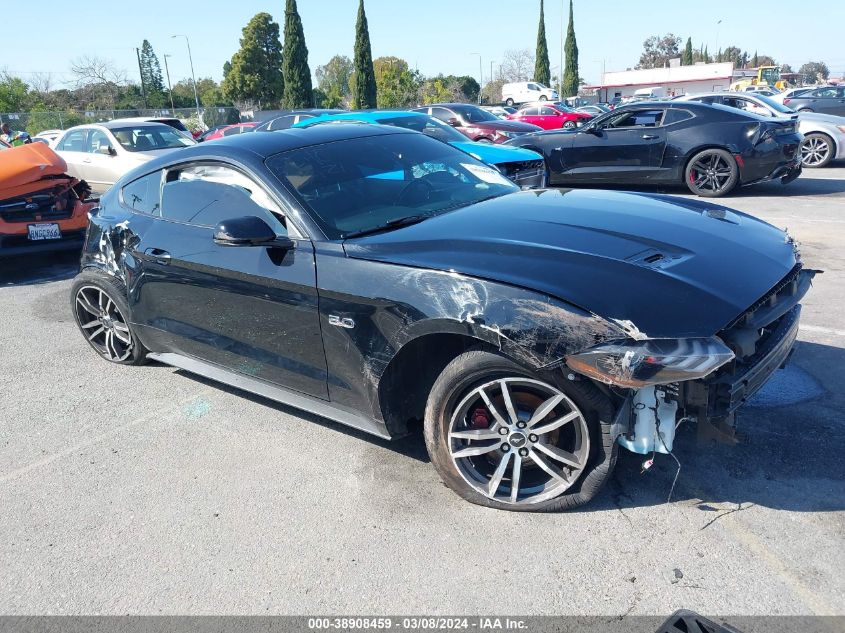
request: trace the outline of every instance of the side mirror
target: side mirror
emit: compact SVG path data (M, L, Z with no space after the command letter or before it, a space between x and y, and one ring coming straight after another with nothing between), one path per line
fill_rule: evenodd
M226 246L264 246L280 248L288 250L294 247L293 241L285 236L277 236L275 232L263 219L256 216L247 216L225 220L217 224L214 234L214 242L219 245Z
M450 126L455 127L460 127L461 123L459 119L455 118L449 118L447 122Z
M116 155L116 151L114 149L111 145L103 145L98 148L97 152L101 154L112 156Z

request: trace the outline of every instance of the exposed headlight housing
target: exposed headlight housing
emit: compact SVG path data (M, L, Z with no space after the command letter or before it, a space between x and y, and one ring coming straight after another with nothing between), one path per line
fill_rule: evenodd
M650 386L703 378L734 358L734 353L717 337L706 338L631 340L609 342L566 357L567 364L571 369L598 381L623 387L637 389Z
M845 133L845 126L836 126L839 131Z

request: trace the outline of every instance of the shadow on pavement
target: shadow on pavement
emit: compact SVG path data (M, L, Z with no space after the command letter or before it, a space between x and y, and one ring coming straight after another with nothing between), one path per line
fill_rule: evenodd
M79 266L80 253L76 251L59 252L27 255L8 258L0 258L0 287L33 285L72 278L77 274Z

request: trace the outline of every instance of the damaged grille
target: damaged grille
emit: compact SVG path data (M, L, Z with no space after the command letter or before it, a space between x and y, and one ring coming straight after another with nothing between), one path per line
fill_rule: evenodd
M38 192L5 200L0 203L0 217L6 222L27 222L65 219L71 217L74 205L70 198L68 190L58 188Z
M500 172L517 185L524 188L541 188L545 186L545 164L543 160L539 159L537 160L523 161L500 164L497 166Z

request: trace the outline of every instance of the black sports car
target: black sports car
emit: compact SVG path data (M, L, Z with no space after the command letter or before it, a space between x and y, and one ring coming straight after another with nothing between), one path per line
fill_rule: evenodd
M797 130L797 121L770 119L724 107L687 102L655 102L619 107L574 130L559 130L535 133L510 140L506 144L528 148L544 155L549 173L549 183L553 185L589 184L632 185L685 185L698 196L715 197L725 195L736 187L779 178L785 185L801 174L800 145L802 137Z
M187 148L141 165L114 185L92 214L79 274L72 286L71 307L84 338L108 361L137 365L150 358L304 409L387 438L405 435L421 419L431 460L446 484L469 501L505 509L540 510L575 507L590 500L610 475L619 445L643 453L671 451L676 420L691 416L714 435L731 435L734 411L786 360L797 332L800 304L814 273L802 269L793 244L783 232L752 217L711 204L654 195L562 190L521 191L495 170L440 141L399 128L352 124L237 136Z

